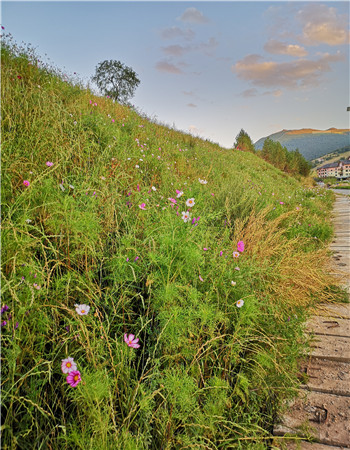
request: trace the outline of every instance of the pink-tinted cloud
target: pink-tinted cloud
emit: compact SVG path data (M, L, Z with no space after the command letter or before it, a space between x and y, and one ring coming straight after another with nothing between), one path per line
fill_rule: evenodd
M197 105L192 103L188 103L186 106L193 108L196 108L197 106Z
M243 91L240 95L243 97L247 98L252 97L256 97L260 95L265 96L271 95L275 97L278 97L282 95L283 93L281 89L270 91L264 91L260 93L256 88L253 88Z
M178 19L179 20L183 22L195 24L204 24L209 22L209 19L204 16L202 12L201 12L197 9L193 7L189 7L191 8L187 8L184 12Z
M244 58L231 67L232 72L242 79L250 82L257 86L272 88L283 87L289 89L294 89L298 87L314 87L320 84L323 78L324 73L332 71L330 64L345 59L342 54L338 53L333 55L327 54L322 55L316 60L312 60L300 59L295 61L280 63L273 61L264 61L260 55L249 55Z
M256 97L259 93L257 89L256 88L252 88L244 91L240 94L241 96L247 98L252 97Z
M200 51L204 52L205 54L210 56L211 55L215 52L216 49L219 44L215 37L211 37L206 43L202 43L197 46L197 49Z
M344 15L338 14L336 7L330 7L324 4L310 3L303 8L299 10L296 17L299 20L303 27L302 35L299 38L300 42L309 45L327 44L333 46L345 44L349 44L348 15L342 14Z
M155 66L158 71L167 73L176 74L183 74L183 71L178 67L173 64L169 63L165 61L160 61L156 63L156 66Z
M170 56L181 56L190 50L190 47L186 47L179 45L170 45L166 47L162 47L162 51L166 54Z
M308 53L305 48L301 47L302 46L292 44L288 44L272 39L270 39L264 46L264 50L270 53L275 54L280 54L298 57L303 57L307 55Z
M189 29L183 30L178 27L172 26L174 27L169 27L164 29L160 31L160 35L162 39L167 40L178 38L183 38L186 40L192 40L195 36L195 34L193 30Z

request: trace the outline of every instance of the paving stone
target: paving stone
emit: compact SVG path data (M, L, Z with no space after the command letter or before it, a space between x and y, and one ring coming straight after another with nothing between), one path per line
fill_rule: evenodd
M350 362L350 338L346 337L323 335L315 335L310 345L311 347L311 355L314 357L343 362Z
M287 450L341 450L345 448L346 447L332 446L326 445L314 442L309 442L301 440L297 442L287 442L284 448Z
M318 308L317 315L324 317L335 318L346 318L350 319L350 303L340 303L334 304L328 303L330 304L320 304Z
M348 363L336 361L331 361L324 359L314 358L310 358L300 363L300 372L308 376L307 384L302 386L302 388L313 391L329 393L335 395L341 395L350 397L350 364Z
M306 322L306 331L315 333L316 334L350 337L350 319L332 318L318 316L314 316Z
M280 424L274 426L273 434L277 436L283 436L287 434L299 436L305 438L312 437L322 444L337 446L348 448L350 441L350 397L338 396L323 393L303 391L305 393L300 393L298 399L288 406L288 411L284 416Z

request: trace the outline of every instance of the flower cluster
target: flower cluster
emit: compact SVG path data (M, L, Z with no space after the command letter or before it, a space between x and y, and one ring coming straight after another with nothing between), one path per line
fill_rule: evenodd
M80 383L81 379L81 375L79 371L77 370L77 366L72 357L68 357L68 358L62 360L61 367L61 369L64 374L68 374L66 380L68 384L72 387L75 387Z

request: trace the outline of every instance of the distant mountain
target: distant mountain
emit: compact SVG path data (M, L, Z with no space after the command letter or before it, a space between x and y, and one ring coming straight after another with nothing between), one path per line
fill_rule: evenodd
M335 151L341 148L348 148L350 151L350 129L342 129L330 128L326 130L307 129L293 130L283 130L260 139L254 144L256 149L261 150L263 147L264 142L267 137L274 141L278 141L290 151L298 149L303 156L308 160L315 159L327 154Z

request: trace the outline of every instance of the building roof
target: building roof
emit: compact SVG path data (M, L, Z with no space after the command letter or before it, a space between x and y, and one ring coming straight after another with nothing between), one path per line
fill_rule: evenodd
M325 165L319 168L321 169L336 168L338 167L339 163L337 162L333 163L330 163Z

